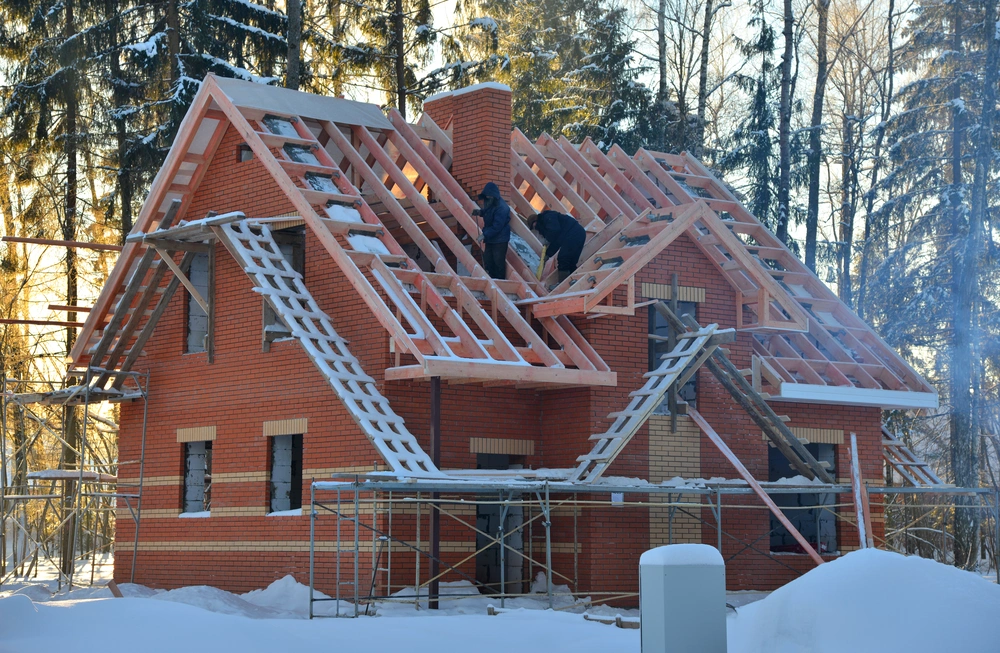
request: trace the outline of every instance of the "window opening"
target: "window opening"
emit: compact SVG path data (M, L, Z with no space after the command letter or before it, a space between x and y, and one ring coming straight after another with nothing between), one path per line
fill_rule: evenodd
M208 347L209 316L192 295L188 292L186 347L185 352L190 353L205 352ZM203 298L209 299L211 282L209 270L210 255L206 253L197 253L193 258L188 274L188 278Z
M183 513L189 513L210 512L211 498L212 441L206 441L186 442L184 446L185 456L184 494Z
M672 330L665 317L651 306L648 311L648 372L656 369L662 361L660 357L670 351L668 339ZM696 408L697 374L695 374L677 391L677 399L687 403ZM695 302L677 301L677 307L678 317L689 314L693 319L697 319L696 312L697 305ZM669 414L668 399L666 396L653 412L656 414Z
M834 512L835 494L811 492L795 494L774 494L770 496L788 519L818 553L837 552L836 517ZM789 553L805 553L802 547L774 515L770 515L770 552ZM775 447L768 445L769 481L773 482L785 478L794 478L797 474L785 456ZM829 463L827 469L831 475L836 475L835 462L835 445L823 443L810 443L805 446L817 461Z
M278 512L298 509L302 508L302 456L303 436L299 434L272 436L271 457L270 501L270 512Z

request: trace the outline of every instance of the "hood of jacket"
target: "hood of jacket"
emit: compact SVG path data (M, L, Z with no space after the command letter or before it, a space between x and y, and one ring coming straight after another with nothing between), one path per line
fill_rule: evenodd
M498 186L493 182L488 182L484 187L482 191L479 195L479 199L484 199L490 197L501 199L501 197Z

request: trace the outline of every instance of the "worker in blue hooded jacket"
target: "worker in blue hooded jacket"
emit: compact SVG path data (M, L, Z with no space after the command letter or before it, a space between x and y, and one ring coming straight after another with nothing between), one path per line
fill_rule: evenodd
M586 240L586 232L576 219L569 215L550 210L546 210L528 219L528 226L543 236L547 242L546 254L549 259L558 254L557 265L559 282L565 280L576 268Z
M481 208L474 211L473 215L482 217L483 224L481 233L478 240L485 244L483 262L487 272L493 279L506 279L506 255L511 234L510 225L511 212L508 206L502 198L497 185L489 181L477 198L481 203Z

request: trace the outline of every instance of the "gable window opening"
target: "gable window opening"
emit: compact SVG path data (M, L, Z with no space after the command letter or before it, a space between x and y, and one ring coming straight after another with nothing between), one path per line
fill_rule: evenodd
M270 512L274 514L300 510L302 506L302 456L303 436L300 434L271 436Z
M182 514L186 516L209 516L211 507L212 455L212 441L195 441L184 443L185 464L183 508Z
M209 347L209 316L191 293L188 293L185 353L195 353L206 352ZM206 299L210 297L210 287L212 282L210 270L210 255L206 253L198 253L193 257L188 274L188 278L202 297Z
M670 351L669 340L672 330L665 317L651 305L648 310L648 371L653 371L663 362L661 357ZM677 391L677 401L689 404L692 408L696 408L697 384L697 374L695 374ZM697 302L677 301L677 316L689 315L696 320ZM669 414L669 397L665 397L655 410L654 414L662 415Z
M770 496L792 524L818 553L829 554L838 551L835 506L836 495L829 493L810 492L794 494L774 494ZM804 554L804 550L787 529L772 513L770 519L770 552ZM781 451L768 444L768 480L772 482L793 478L798 475ZM817 461L828 464L827 471L835 476L836 449L834 444L818 443L809 443L804 445Z
M273 232L273 237L285 259L294 271L304 277L305 269L305 230L301 226ZM270 350L270 344L278 340L293 338L290 328L278 314L267 300L263 298L263 328L262 349L265 353Z

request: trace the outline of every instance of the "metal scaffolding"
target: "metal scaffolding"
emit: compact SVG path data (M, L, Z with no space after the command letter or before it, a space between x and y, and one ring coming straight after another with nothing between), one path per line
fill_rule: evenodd
M723 503L723 497L755 497L754 490L739 481L708 482L698 481L676 485L595 485L561 481L523 481L506 478L470 480L410 479L402 480L360 475L312 482L310 514L310 619L315 616L314 604L328 601L336 603L335 616L342 616L340 602L350 601L349 615L358 616L374 601L404 601L393 593L393 589L414 588L412 601L418 610L422 599L432 601L428 587L447 574L469 581L478 590L495 594L502 608L508 598L543 595L509 591L505 567L508 553L516 554L527 567L529 580L536 569L545 573L549 608L553 607L553 579L570 587L573 595L589 595L594 603L631 598L639 593L595 592L579 587L578 517L584 510L610 507L641 510L665 509L667 514L667 543L673 543L675 515L683 513L716 530L716 546L721 552L725 538L737 542L742 548L726 562L750 550L800 573L758 543L761 538L749 542L723 529L723 510L767 509L765 505ZM931 497L975 496L991 527L987 534L1000 543L1000 490L995 488L917 487L867 486L867 493L883 498L877 505L887 511L909 497L908 508L957 509L961 506L925 502ZM487 543L452 565L438 558L441 570L437 577L421 578L421 560L432 560L431 548L421 543L422 517L433 510L485 538ZM503 524L496 533L487 533L452 512L452 506L478 506L486 504L499 505L504 512L515 505L529 511L523 522L508 530ZM317 597L317 522L325 515L335 519L334 536L334 588L332 597ZM553 567L552 511L572 508L572 572ZM480 582L461 567L485 549L499 545L501 567L499 589ZM852 485L811 484L802 486L761 482L768 495L797 494L852 495ZM414 554L414 584L392 581L393 547ZM412 528L413 542L393 531L393 512L402 506L416 512ZM854 530L859 522L842 515L838 509L855 509L854 502L811 506L831 513ZM362 541L371 538L371 579L361 578ZM528 531L526 546L517 551L507 540L516 532ZM535 551L534 525L544 528L543 551ZM887 536L875 542L881 548L894 549ZM702 508L710 511L712 522L701 519ZM453 594L437 600L459 600L467 596ZM352 564L346 574L340 567L349 560Z
M62 381L52 382L4 378L0 422L4 439L0 447L0 586L16 578L38 573L40 561L49 563L56 572L57 587L74 586L78 562L91 562L90 584L94 582L98 551L113 551L114 539L110 537L111 523L123 503L135 526L136 538L133 548L133 573L138 544L143 484L149 373L112 371L89 367L81 370L70 370ZM143 401L143 417L139 459L133 460L102 460L96 455L91 431L118 431L114 422L90 410L99 404ZM28 470L28 460L43 458L31 454L44 445L47 436L62 448L59 464L54 468ZM82 421L78 439L67 437L67 411L82 406ZM118 481L118 470L124 465L138 465L138 481L125 484ZM120 390L106 390L96 386L93 380L102 374L120 378ZM39 407L56 407L64 412L60 423L55 426ZM8 570L7 551L10 539L15 556ZM96 525L103 520L107 527L102 535ZM26 425L30 423L33 428L29 435ZM13 410L17 419L10 419Z

